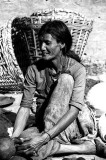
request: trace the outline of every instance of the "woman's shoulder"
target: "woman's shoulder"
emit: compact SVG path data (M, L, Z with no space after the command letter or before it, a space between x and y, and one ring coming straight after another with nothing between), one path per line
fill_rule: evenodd
M79 62L76 60L70 57L68 57L68 68L72 69L73 68L77 70L82 69L82 70L86 70L84 65L80 62Z
M81 75L86 76L86 70L84 66L85 65L83 65L74 59L69 57L68 56L67 66L65 71L68 73L69 73L74 77L79 77Z
M76 59L68 58L68 63L66 71L68 73L72 76L73 76L73 78L77 80L81 78L85 79L86 75L86 70L84 66L80 63L75 60Z
M42 60L37 60L39 61L35 61L35 63L31 64L28 68L28 70L34 71L37 72L35 71L41 72L39 71L44 70L46 65L44 61Z
M32 65L28 66L27 71L27 73L36 72L37 70L37 68L35 64L30 64Z

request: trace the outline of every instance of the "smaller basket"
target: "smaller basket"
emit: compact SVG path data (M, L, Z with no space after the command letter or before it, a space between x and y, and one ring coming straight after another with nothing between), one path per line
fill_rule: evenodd
M12 91L20 91L23 90L19 87L22 86L23 82L23 76L16 59L12 45L11 32L11 21L9 21L7 25L4 27L0 28L0 93L4 93L7 92L5 93ZM21 78L22 76L22 80Z
M23 90L23 85L21 81L17 81L13 79L10 75L5 75L1 77L0 75L0 93L9 93L7 92L11 93L10 92L18 91L22 92Z

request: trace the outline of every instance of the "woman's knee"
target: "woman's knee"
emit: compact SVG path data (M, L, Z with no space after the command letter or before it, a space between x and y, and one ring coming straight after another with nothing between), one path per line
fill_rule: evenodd
M59 82L60 80L61 83L68 84L70 85L70 83L73 87L74 81L73 77L69 74L65 73L64 73L60 75L58 81Z

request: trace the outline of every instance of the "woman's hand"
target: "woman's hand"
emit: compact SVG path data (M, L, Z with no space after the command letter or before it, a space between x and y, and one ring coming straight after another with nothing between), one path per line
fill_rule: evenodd
M49 138L47 134L45 133L41 135L37 135L37 136L33 138L29 138L21 139L22 143L22 144L17 145L17 153L19 154L32 155L36 155L38 150L39 150L39 148L49 141Z

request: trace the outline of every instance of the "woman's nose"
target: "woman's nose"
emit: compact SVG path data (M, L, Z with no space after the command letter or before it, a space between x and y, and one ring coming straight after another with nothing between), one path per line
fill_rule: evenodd
M41 48L42 51L46 50L46 46L45 43L42 43Z

